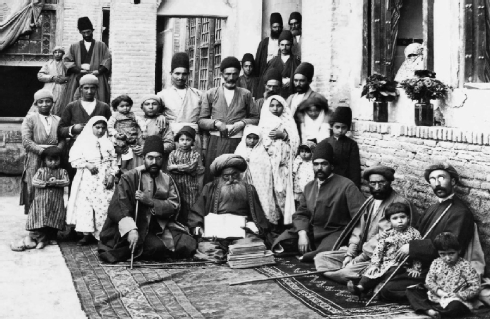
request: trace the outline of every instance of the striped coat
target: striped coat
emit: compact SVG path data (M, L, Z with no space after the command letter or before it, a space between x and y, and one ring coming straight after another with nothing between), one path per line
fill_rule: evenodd
M65 222L66 211L63 198L64 188L69 185L69 179L66 170L58 168L59 169L52 169L45 167L41 167L37 172L32 180L32 184L36 189L35 197L31 205L27 219L26 226L26 230L35 230L46 226L62 230L64 226ZM57 182L57 186L46 187L46 182L48 182L51 177L54 177Z

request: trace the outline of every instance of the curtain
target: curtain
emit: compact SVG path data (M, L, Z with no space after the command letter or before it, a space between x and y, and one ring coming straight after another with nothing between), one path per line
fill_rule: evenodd
M22 35L31 31L38 19L42 9L43 4L43 0L3 0L0 6L0 52L12 44Z

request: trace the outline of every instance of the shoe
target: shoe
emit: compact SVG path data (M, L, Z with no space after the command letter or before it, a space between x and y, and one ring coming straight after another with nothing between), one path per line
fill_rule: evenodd
M36 245L36 249L43 249L46 245L46 243L41 241L42 242L40 242Z
M94 235L84 235L84 236L81 240L77 242L77 246L82 246L91 245L89 244L93 243L98 241L92 236Z

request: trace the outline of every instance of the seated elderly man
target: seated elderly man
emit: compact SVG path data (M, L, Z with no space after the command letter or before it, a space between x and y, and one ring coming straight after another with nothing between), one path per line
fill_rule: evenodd
M371 257L377 244L377 239L379 234L392 228L390 221L385 218L385 212L388 206L393 203L404 203L410 206L411 212L411 224L415 225L417 218L416 210L412 206L409 201L392 189L391 184L394 180L395 169L385 166L376 166L366 169L363 174L363 177L368 183L371 195L364 203L357 213L344 230L335 244L332 251L322 252L315 257L315 265L318 270L325 270L324 276L340 283L346 284L350 280L357 281L361 278L361 274L366 267L370 264Z
M303 254L302 261L311 261L319 252L331 250L341 233L358 211L365 199L363 195L351 180L333 173L333 150L330 144L326 143L318 145L312 157L315 179L307 184L301 197L299 209L293 215L293 228L282 233L275 241L272 248L275 253L290 252Z
M143 148L144 164L123 174L109 206L107 219L100 234L99 251L99 259L111 263L128 260L134 247L134 258L150 260L162 260L169 257L176 258L184 258L192 256L196 249L197 244L195 240L187 231L185 227L175 221L180 207L180 200L177 188L171 177L161 171L163 160L164 149L161 137L155 135L147 137ZM137 218L136 217L136 207L138 207Z

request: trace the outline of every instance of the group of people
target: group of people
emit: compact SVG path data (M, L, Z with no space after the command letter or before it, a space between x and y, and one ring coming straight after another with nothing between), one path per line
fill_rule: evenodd
M67 87L61 96L58 90L41 89L33 96L37 111L27 116L22 125L23 144L27 153L22 183L21 204L25 205L29 235L21 241L12 245L12 250L39 249L56 242L56 233L67 225L83 236L77 243L83 245L99 242L99 259L110 263L128 260L133 252L135 258L158 260L196 256L213 259L217 252L212 249L200 249L209 214L243 216L245 221L246 238L263 241L277 255L300 255L303 262L314 262L327 278L345 284L351 293L364 297L389 276L394 276L380 291L380 298L400 302L408 299L416 309L431 315L464 313L471 308L471 301L479 295L481 270L472 268L477 262L474 243L476 228L471 212L453 192L460 176L450 164L441 163L427 167L424 177L440 201L420 216L411 203L391 187L396 170L385 166L368 167L362 175L372 194L367 200L361 191L361 168L358 144L348 136L352 120L350 107L338 107L332 112L325 97L311 89L314 73L313 64L300 61L293 48L301 43L301 15L296 12L289 17L290 31L283 31L280 13L271 14L271 36L260 43L256 56L245 54L241 62L235 57L223 58L220 67L224 85L204 92L188 87L189 59L187 53L175 53L171 63L171 85L156 94L145 97L141 103L143 117L132 111L133 101L127 94L117 97L108 105L106 79L110 69L110 56L91 36L92 27L89 18L80 18L78 26L84 40L71 46L68 54L63 59L60 48L55 48L53 70L62 69L61 60L71 65L71 72L50 77L49 68L43 68L43 80ZM64 187L70 188L68 205L63 202ZM221 238L220 247L224 251L231 238ZM74 100L68 104L62 99L67 94ZM408 257L408 261L394 273L397 266ZM70 86L76 91L67 93Z

